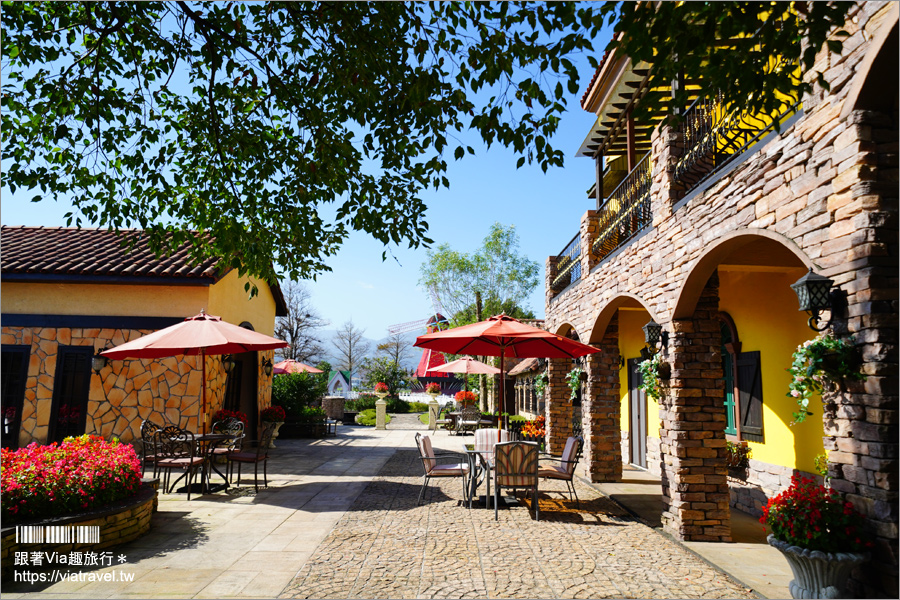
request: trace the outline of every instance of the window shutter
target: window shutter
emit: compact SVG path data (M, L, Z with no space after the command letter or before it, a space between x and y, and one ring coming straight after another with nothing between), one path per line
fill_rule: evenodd
M763 428L762 407L763 403L760 358L760 351L743 352L738 355L737 362L740 417L740 433L742 438L752 441L763 442Z

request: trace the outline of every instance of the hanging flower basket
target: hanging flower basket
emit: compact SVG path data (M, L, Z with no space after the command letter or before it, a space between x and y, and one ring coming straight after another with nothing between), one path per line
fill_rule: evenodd
M788 370L792 377L787 395L796 399L799 410L793 413L794 418L790 425L803 422L807 416L814 414L809 409L810 399L815 394L839 385L845 380L865 380L867 376L861 373L862 358L852 339L840 339L829 333L805 342L797 348L792 357L792 365Z

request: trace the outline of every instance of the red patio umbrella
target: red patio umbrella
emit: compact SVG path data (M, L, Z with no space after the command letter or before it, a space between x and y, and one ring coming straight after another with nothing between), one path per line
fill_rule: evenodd
M302 363L293 359L286 359L273 365L273 374L280 374L299 373L304 372L316 374L323 373L323 371L314 367Z
M595 353L600 351L585 344L524 324L517 320L504 314L499 314L481 322L419 336L414 345L453 354L468 354L500 357L500 397L505 406L504 383L504 357L529 358L573 358Z
M473 374L497 374L501 373L500 369L486 364L468 356L461 358L428 370L431 372L462 373L466 375ZM464 379L466 391L467 390L468 378Z
M275 349L290 346L287 342L223 321L220 317L206 314L202 309L199 314L188 318L181 322L100 353L101 355L114 360L129 358L162 358L181 354L201 356L202 374L201 433L205 433L206 423L206 394L205 355L237 354L243 352Z

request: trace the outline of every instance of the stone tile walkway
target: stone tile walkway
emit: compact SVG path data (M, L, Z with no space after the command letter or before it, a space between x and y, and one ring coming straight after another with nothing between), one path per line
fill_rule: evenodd
M398 451L316 550L281 597L300 598L755 598L755 594L629 515L611 500L584 486L579 486L580 510L559 492L540 493L541 520L535 522L527 502L500 510L498 522L494 520L494 511L483 508L468 510L460 505L461 490L458 480L438 480L431 485L422 506L415 506L421 483L420 462L415 451ZM542 490L564 490L564 484L542 484Z
M409 415L395 420L387 431L339 426L339 436L322 440L279 440L269 463L269 488L254 494L246 473L240 488L187 500L183 494L162 495L150 534L114 550L126 560L103 568L63 567L60 571L113 578L102 581L71 580L30 584L3 579L3 598L212 598L219 597L422 598L755 597L754 593L632 516L588 486L578 485L583 510L576 511L560 494L541 493L541 521L534 522L526 503L501 510L499 522L493 521L493 510L463 508L460 481L435 481L422 506L414 505L421 485L421 465L413 449L415 431L426 429ZM436 448L457 451L473 437L453 437L441 431L434 437ZM120 581L123 573L134 581Z

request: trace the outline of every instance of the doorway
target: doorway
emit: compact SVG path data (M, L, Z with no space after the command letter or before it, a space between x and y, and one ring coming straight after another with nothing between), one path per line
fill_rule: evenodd
M91 374L91 360L93 353L93 347L77 346L62 346L58 346L57 365L55 376L48 442L60 442L66 437L83 435L85 432Z
M643 469L647 469L647 403L646 394L640 387L643 377L637 369L640 358L633 358L627 360L629 409L629 462L634 465Z
M0 385L2 389L0 396L0 416L2 416L2 433L0 433L0 446L13 450L17 449L23 407L30 353L30 346L20 345L2 345L2 361L0 361Z
M257 387L257 363L258 357L256 352L247 352L232 356L236 364L229 373L227 379L224 406L225 410L237 410L243 412L248 418L248 432L254 432L256 436L258 411Z

